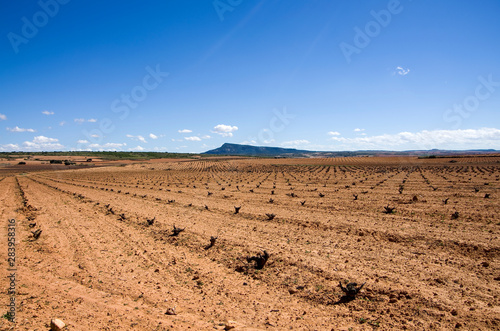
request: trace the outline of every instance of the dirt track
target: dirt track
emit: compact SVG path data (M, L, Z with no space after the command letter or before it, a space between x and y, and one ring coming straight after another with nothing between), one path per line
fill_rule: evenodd
M68 330L111 330L224 329L230 319L244 329L370 330L427 330L431 329L498 330L500 326L500 247L499 158L460 159L455 164L446 161L388 158L344 158L316 160L233 160L154 163L80 170L46 172L0 177L1 242L7 243L7 222L10 217L18 220L16 236L18 269L17 324L19 330L46 330L51 318L60 318L68 324ZM354 301L343 300L338 281L366 283ZM244 259L264 250L271 254L263 270L256 269ZM6 268L6 248L0 251L2 274ZM176 237L170 236L173 225L186 229ZM30 236L33 229L43 230L38 241ZM206 249L211 236L219 236L214 246ZM6 277L0 277L1 288L8 288ZM175 308L177 315L165 315L168 308ZM386 206L395 208L394 213L384 213ZM146 220L154 217L156 222L148 227ZM271 221L265 213L277 215ZM11 324L2 318L3 328ZM234 206L242 206L237 215Z

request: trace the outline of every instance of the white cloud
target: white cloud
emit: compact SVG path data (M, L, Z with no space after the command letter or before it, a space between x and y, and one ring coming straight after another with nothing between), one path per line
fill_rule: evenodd
M161 151L166 151L169 149L166 147L154 147L153 150L156 151L160 152Z
M144 151L144 148L140 146L136 146L138 147L130 148L129 151L138 151L136 152Z
M51 138L43 136L37 136L33 138L33 143L41 144L52 143L58 142L58 139L54 138Z
M41 112L43 113L41 114L48 115L54 115L54 112L46 110Z
M253 145L257 144L257 141L255 140L246 140L244 141L239 144L248 145Z
M67 123L65 121L61 121L59 124L61 126L63 126Z
M88 147L93 149L104 150L104 149L109 150L115 150L119 148L127 146L126 145L126 143L107 143L102 145L100 144L90 144Z
M286 141L282 143L281 142L281 146L286 147L296 147L298 146L310 144L311 143L307 140L294 140L292 141Z
M152 133L151 134L150 132L149 137L154 140L159 138L158 137L158 136Z
M8 131L13 132L36 132L36 130L32 129L20 128L17 126L13 128L7 128Z
M78 140L77 143L80 144L86 144L90 142L86 140L85 140Z
M209 139L212 137L209 135L205 135L200 138L204 139Z
M354 132L360 132L365 131L365 129L357 128L356 129L355 127Z
M201 141L201 138L196 136L192 136L190 137L186 137L183 139L190 141Z
M398 66L396 69L396 73L403 76L407 75L410 71L410 69L408 68L406 69L402 67Z
M178 130L179 133L191 133L192 131L193 130L185 129L181 129L183 130Z
M375 136L368 136L351 138L337 137L329 138L339 144L331 147L332 149L353 150L367 149L402 150L410 150L415 149L419 150L438 149L500 149L500 130L495 128L483 128L479 129L443 130L435 130L431 131L425 130L418 132L402 132L395 134L386 134Z
M224 137L232 137L234 132L238 130L238 128L237 126L233 126L221 124L218 125L214 127L212 132L220 135Z
M20 150L19 145L15 144L3 144L5 145L0 145L0 152L5 152L18 151Z
M0 120L7 120L7 119L6 115L0 113Z
M91 137L93 138L97 138L100 136L97 134L92 134Z
M127 133L126 137L131 138L131 139L140 141L144 143L148 143L147 142L143 136L139 135L136 136L128 134Z
M59 140L55 138L51 138L43 136L38 136L34 137L33 141L26 141L22 144L23 146L23 150L28 151L41 151L56 150L60 150L64 148L64 146L58 142Z
M97 119L89 119L87 120L83 118L75 118L74 121L75 122L79 124L81 124L85 122L88 122L93 123L97 122Z
M331 131L327 133L328 135L335 136L340 136L341 134L339 132L335 131Z

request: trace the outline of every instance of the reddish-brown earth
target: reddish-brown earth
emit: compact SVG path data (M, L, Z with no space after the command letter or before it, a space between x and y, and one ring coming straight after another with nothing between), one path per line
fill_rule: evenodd
M75 170L30 172L0 171L0 248L0 288L7 293L7 222L16 218L17 313L15 326L4 318L0 320L0 329L47 330L51 319L58 318L66 322L68 330L167 330L254 329L359 330L428 330L433 329L500 330L500 191L500 157L485 157L428 160L388 157L382 158L288 159L222 159L145 163ZM343 300L339 282L366 283L354 300ZM255 256L265 250L271 255L261 271L246 261L246 257ZM8 295L1 295L2 315L7 311ZM173 225L186 229L177 236L171 236ZM31 233L37 229L43 230L36 241ZM208 248L211 236L218 237L213 247ZM393 213L385 213L385 206L395 207ZM146 220L154 217L156 222L148 226ZM166 315L168 309L175 309L175 315ZM239 213L235 214L235 206L241 206ZM272 220L265 214L276 214Z

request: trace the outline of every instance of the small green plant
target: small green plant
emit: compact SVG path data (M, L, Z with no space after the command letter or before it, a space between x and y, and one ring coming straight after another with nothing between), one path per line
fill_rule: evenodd
M8 321L12 321L13 319L13 317L11 313L9 312L5 313L2 317L3 319L7 319Z
M373 327L379 327L380 325L381 324L377 321L371 321L370 319L364 318L359 318L359 323L362 324L366 323L372 326Z

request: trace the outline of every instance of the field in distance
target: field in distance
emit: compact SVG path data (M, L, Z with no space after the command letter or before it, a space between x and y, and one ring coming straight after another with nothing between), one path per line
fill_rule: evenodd
M490 330L500 329L500 198L500 157L473 157L421 159L413 157L363 157L292 159L213 158L122 162L120 166L83 166L79 169L45 168L38 171L0 171L0 241L7 243L7 221L17 219L17 327L23 330L39 329L53 318L60 318L73 330L98 330L239 329L373 330L420 330L439 329ZM7 249L0 250L1 288L7 288ZM356 293L345 293L340 286L353 282L365 285ZM9 327L9 321L1 319L0 327Z

